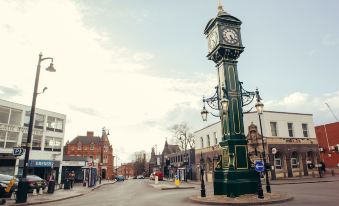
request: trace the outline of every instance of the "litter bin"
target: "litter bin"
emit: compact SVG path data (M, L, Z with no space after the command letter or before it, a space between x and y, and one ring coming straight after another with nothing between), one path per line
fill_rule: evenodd
M64 189L70 189L70 180L69 179L65 179L64 184Z
M55 187L55 181L54 180L50 180L48 184L48 191L46 192L50 193L54 193Z

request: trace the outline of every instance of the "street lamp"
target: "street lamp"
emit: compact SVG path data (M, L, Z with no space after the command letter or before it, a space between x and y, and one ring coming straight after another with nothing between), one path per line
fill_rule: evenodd
M35 112L36 102L37 96L39 93L37 92L38 88L39 79L41 64L42 61L47 60L51 60L50 66L46 68L46 71L52 72L56 71L53 64L53 58L49 57L45 57L45 58L42 57L42 53L40 53L37 67L36 74L34 89L32 103L28 131L27 140L25 148L26 148L24 162L23 168L23 172L22 176L19 181L17 194L16 199L16 203L24 203L27 201L28 183L26 179L29 165L28 164L30 151L32 135L34 118ZM43 93L47 88L45 90L45 87Z
M267 166L266 157L264 141L263 133L262 129L261 116L263 114L263 110L264 104L260 101L262 100L259 94L258 88L257 90L256 88L256 98L257 102L255 106L259 117L260 131L261 131L262 145L263 149L262 156L264 164L266 180L266 189L267 193L271 193L271 189L269 179Z
M200 168L201 180L201 197L206 197L206 193L204 179L204 160L201 152L200 164Z

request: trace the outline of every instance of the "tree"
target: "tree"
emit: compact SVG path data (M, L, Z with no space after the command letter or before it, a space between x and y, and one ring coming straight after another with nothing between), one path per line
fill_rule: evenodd
M181 150L193 149L195 145L195 142L193 134L190 132L190 128L188 127L187 123L179 123L181 124L176 124L172 126L170 130L172 131L175 141L179 146Z
M135 160L133 166L134 164L134 171L135 175L137 175L144 174L146 170L145 168L146 160L146 152L144 151L138 151L140 152L135 152Z

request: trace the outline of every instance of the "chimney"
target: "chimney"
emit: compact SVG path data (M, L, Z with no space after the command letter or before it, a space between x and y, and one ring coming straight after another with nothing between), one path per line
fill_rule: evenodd
M93 137L94 136L94 132L92 131L87 131L87 137Z

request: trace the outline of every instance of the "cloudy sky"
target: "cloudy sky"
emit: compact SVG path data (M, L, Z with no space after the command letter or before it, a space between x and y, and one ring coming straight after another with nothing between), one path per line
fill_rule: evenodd
M38 98L37 107L62 113L67 115L66 134L65 140L71 139L78 135L85 135L87 131L93 131L100 136L103 125L110 130L110 140L121 162L128 160L133 152L140 150L150 151L152 146L157 144L158 151L162 149L166 137L171 138L171 134L168 129L171 125L182 122L187 122L193 131L207 125L200 118L202 96L212 94L217 81L214 64L207 60L207 40L203 34L203 30L209 19L216 16L217 0L174 0L170 1L148 0L103 0L99 1L81 0L48 0L12 1L0 0L0 69L2 76L0 84L0 98L27 105L31 104L38 55L41 51L45 57L53 57L57 73L41 72L39 85L41 89L46 86L48 90ZM325 102L329 104L336 115L339 116L339 71L338 67L339 49L339 3L335 0L318 1L314 0L285 1L271 0L224 0L223 4L226 11L242 20L242 37L245 50L239 60L239 76L247 90L254 90L258 87L264 100L266 110L307 113L313 113L315 124L335 122L335 118L326 107ZM42 67L47 67L49 62L45 61ZM212 119L208 123L217 121Z

